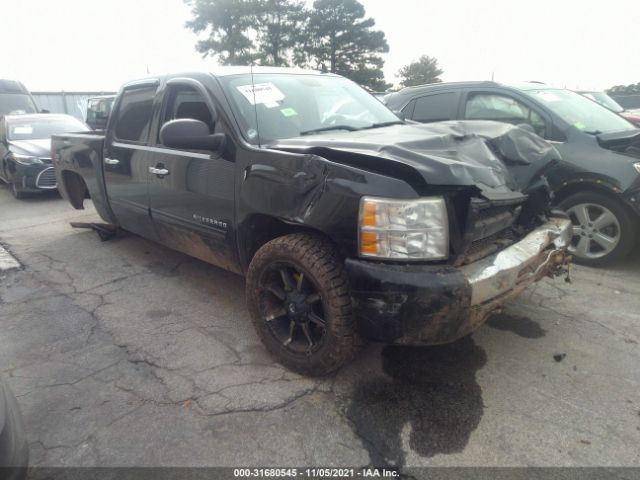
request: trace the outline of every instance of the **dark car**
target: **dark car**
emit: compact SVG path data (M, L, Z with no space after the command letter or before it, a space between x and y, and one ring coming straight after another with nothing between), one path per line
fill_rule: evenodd
M570 249L578 262L594 266L603 265L627 255L636 244L640 213L640 130L625 119L577 93L532 82L513 86L490 82L462 82L429 85L407 88L388 97L387 104L392 110L402 112L406 118L421 122L432 122L456 119L481 120L494 120L527 127L554 144L561 154L562 160L545 173L555 196L555 203L569 213L574 225L574 235Z
M35 114L31 115L10 115L0 118L0 179L8 183L14 196L19 199L23 198L28 193L55 189L57 187L54 170L51 164L51 135L61 133L85 131L89 130L85 124L69 115L47 114Z
M597 91L577 91L582 95L602 105L612 111L622 116L637 126L640 126L640 110L628 110L623 107L605 92Z
M51 150L61 193L75 208L82 209L88 191L98 213L108 225L95 225L101 232L119 227L246 277L246 299L256 330L268 350L283 364L303 374L327 374L352 359L363 336L387 343L430 345L455 341L481 325L491 311L546 275L559 274L568 259L566 248L571 236L570 220L561 212L551 212L548 187L539 174L560 155L552 146L529 131L496 122L456 122L434 125L407 125L365 90L341 76L287 69L238 67L221 69L214 73L189 73L143 79L125 85L118 95L105 133L54 135Z
M0 79L0 116L14 114L26 114L38 112L37 106L30 93L22 83L12 80Z
M0 376L0 478L4 480L20 480L25 478L28 464L28 446L23 421L19 407L15 398Z
M640 110L640 94L612 94L612 98L619 104L624 108L628 110Z
M102 130L106 128L107 123L112 107L114 101L116 97L115 95L101 95L103 96L92 97L87 100L87 108L86 123L94 130Z

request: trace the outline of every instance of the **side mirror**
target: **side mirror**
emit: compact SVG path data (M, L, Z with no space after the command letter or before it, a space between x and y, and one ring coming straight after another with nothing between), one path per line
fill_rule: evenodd
M172 148L215 151L219 151L224 148L226 137L224 133L214 134L210 134L208 126L203 122L198 119L176 119L165 123L160 130L160 140L164 146Z

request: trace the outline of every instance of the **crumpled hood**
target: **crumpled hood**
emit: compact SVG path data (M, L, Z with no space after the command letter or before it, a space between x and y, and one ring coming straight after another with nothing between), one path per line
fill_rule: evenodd
M331 160L335 153L350 153L360 157L369 157L370 161L387 160L390 172L395 163L408 166L418 172L427 184L443 186L476 186L483 191L525 191L551 163L561 158L559 153L552 145L528 130L499 122L481 121L452 121L427 124L406 124L352 132L338 131L277 141L266 148L302 153L313 153Z
M51 158L51 141L50 137L45 139L23 140L15 140L9 141L11 151L18 154L29 155L37 157Z

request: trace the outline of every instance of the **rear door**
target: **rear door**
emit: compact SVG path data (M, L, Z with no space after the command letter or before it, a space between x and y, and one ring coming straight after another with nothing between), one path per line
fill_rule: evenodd
M110 205L120 225L125 229L151 239L156 239L156 233L149 214L148 183L151 155L148 149L150 127L153 115L153 107L158 81L137 84L125 87L119 96L112 119L109 125L103 158L106 188Z
M200 120L208 125L210 133L228 133L220 121L215 121L215 101L202 84L192 79L176 79L169 80L162 96L158 126L154 135L155 144L149 179L149 202L151 214L160 240L163 244L232 271L239 271L232 225L234 210L234 180L235 164L231 158L225 159L220 153L164 147L159 137L159 130L164 123L174 119L187 118Z
M460 96L459 91L440 91L421 96L415 99L403 110L406 116L412 120L424 123L452 120L456 118Z

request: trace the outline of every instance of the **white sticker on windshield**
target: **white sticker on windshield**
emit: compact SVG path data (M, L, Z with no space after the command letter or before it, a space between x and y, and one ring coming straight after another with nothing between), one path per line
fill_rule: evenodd
M277 106L277 102L284 100L285 96L272 82L259 84L238 86L237 89L252 105L259 104L264 104L270 107Z
M13 128L13 134L32 134L34 129L30 126L17 126Z

